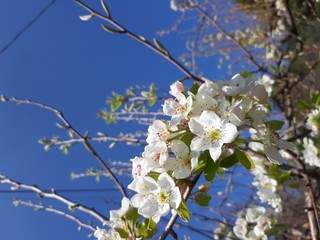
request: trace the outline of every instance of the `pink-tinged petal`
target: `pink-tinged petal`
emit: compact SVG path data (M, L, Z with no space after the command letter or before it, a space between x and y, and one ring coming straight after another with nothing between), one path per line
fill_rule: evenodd
M150 195L144 199L141 205L138 210L138 213L142 215L146 218L149 218L155 215L157 212L159 208L157 200L155 196L151 195Z
M183 157L187 155L188 155L189 151L189 149L187 145L182 141L178 140L173 140L172 143L171 149L174 154L178 157Z
M220 157L222 151L221 150L222 145L218 142L214 144L210 147L209 151L210 155L214 162L215 161Z
M191 132L197 135L201 135L204 131L203 129L203 125L199 122L199 118L197 117L192 117L189 122L188 124Z
M222 138L223 143L231 143L236 138L238 134L238 130L237 130L236 126L230 123L226 123L222 132L223 135Z
M278 147L284 149L290 149L294 148L294 145L284 140L280 139L276 139L275 142Z
M169 203L172 208L177 209L180 205L182 198L181 200L181 195L180 191L178 187L176 187L171 191Z
M271 162L276 164L280 164L280 163L282 160L282 158L278 151L278 150L275 146L271 145L267 146L265 146L265 153L267 157Z
M157 181L160 187L160 188L164 189L168 191L174 188L175 187L175 183L173 179L165 172L161 174L159 175L161 176L159 176Z
M171 99L166 99L163 106L163 113L168 116L173 116L175 113L175 108L177 107L178 103L172 99L170 98Z
M200 114L199 122L204 126L203 128L206 132L206 130L214 128L217 129L221 127L221 119L215 112L211 111L203 111L201 115Z
M206 138L199 137L195 137L191 142L190 147L192 151L202 151L208 149L211 145L210 139Z

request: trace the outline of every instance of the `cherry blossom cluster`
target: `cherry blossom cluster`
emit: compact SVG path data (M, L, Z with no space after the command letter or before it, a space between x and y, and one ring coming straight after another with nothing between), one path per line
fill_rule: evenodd
M170 87L171 98L166 99L163 105L163 114L169 116L170 120L156 120L148 129L147 143L141 156L131 159L133 180L127 188L135 192L131 199L123 198L122 207L118 210L110 211L110 222L106 223L109 227L126 230L127 226L124 216L130 207L136 209L138 214L156 223L171 211L178 211L183 199L183 184L194 176L195 169L199 172L199 161L203 155L209 156L208 161L218 162L231 154L240 147L244 137L240 133L252 128L254 132L253 139L246 139L260 144L269 160L277 164L282 160L278 148L292 148L289 143L279 138L267 120L268 114L267 104L268 100L268 93L263 85L249 78L245 78L238 74L229 81L214 82L207 80L202 85L194 84L188 92L182 82L174 82ZM108 239L106 235L112 235L115 240L117 236L112 230L97 229L95 235L100 240ZM238 138L240 142L236 144Z
M248 208L244 211L240 212L237 220L233 229L234 234L241 240L268 240L267 236L265 233L266 230L271 229L273 216L272 213L265 208L261 206L256 206L251 208Z

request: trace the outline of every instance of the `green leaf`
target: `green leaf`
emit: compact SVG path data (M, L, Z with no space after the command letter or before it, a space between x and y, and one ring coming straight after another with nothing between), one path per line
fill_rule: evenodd
M310 98L313 103L317 105L319 105L320 103L320 92L318 93L310 92Z
M232 154L225 158L220 161L220 167L227 168L229 168L235 165L238 161L237 157L235 153Z
M120 33L122 32L118 30L108 26L104 24L100 25L102 26L102 28L108 32L116 34L114 33Z
M281 231L287 230L288 228L288 226L281 225L278 225L274 226L270 229L265 230L265 233L268 235L276 235Z
M111 17L111 15L109 9L107 5L104 1L105 0L101 0L101 4L103 8L107 15L107 17Z
M210 196L206 194L201 192L202 193L200 193L195 196L195 200L198 205L203 206L208 206L210 202L211 198Z
M135 226L136 223L140 217L140 213L139 215L137 208L131 207L130 207L126 213L125 216L128 221L132 221L132 227Z
M297 101L297 107L301 109L312 109L312 108L308 103L303 100L301 100L301 99Z
M182 134L180 138L180 140L184 142L187 146L190 146L191 142L194 137L194 136L195 135L190 132L186 132Z
M288 184L289 187L295 189L299 188L300 186L300 184L298 183L292 183Z
M190 217L188 209L184 200L183 199L178 209L176 209L176 211L182 220L182 221L187 222L191 221L190 220Z
M235 149L235 152L237 159L245 168L250 170L254 168L254 163L250 156L249 156L244 152L238 149Z
M212 182L214 179L216 175L218 167L219 167L219 163L218 161L214 162L212 158L211 158L208 150L205 152L206 156L206 164L204 170L204 174L205 178L208 182Z
M150 238L156 234L158 230L156 227L156 223L151 219L146 219L143 221L138 225L136 233L137 237L143 237Z
M242 70L240 73L240 75L244 78L248 78L252 77L252 75L251 71L247 70Z
M196 83L194 83L190 90L190 92L196 95L198 91L199 87L200 86Z
M279 177L278 181L282 184L289 180L291 176L291 173L288 171L284 172L279 176Z
M271 130L276 131L280 130L284 124L284 122L282 121L276 120L273 120L265 122L266 126L270 128Z
M157 48L166 55L169 55L168 51L166 49L162 43L158 40L155 38L153 40Z
M157 98L155 97L156 98L151 98L149 101L149 106L152 107L156 102Z
M127 239L129 236L129 235L124 229L120 228L114 228L115 231L119 233L121 238L123 238Z

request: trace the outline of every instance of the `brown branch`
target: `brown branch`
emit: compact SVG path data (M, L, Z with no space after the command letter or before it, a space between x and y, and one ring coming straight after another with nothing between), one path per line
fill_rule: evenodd
M132 38L138 42L144 45L167 60L171 63L189 78L199 82L204 82L204 80L195 75L187 69L175 59L171 56L169 52L160 49L156 46L151 43L146 39L132 32L120 24L111 17L111 13L106 16L99 13L84 3L80 0L75 0L75 2L88 11L91 15L101 19L109 23L118 30L113 33L124 34Z
M41 189L35 185L32 185L24 184L9 178L7 176L0 174L0 184L7 184L11 185L13 190L11 191L14 191L14 189L24 189L32 191L38 194L40 198L41 197L44 197L58 200L60 202L65 204L70 208L78 209L79 210L92 216L98 220L103 223L107 221L108 219L98 212L93 208L86 207L86 206L73 201L57 193L53 190L52 192L46 192Z
M52 112L61 120L64 125L63 127L68 130L71 130L75 135L79 137L79 138L86 148L96 159L110 175L111 177L114 181L121 192L123 196L127 196L127 195L126 191L121 183L117 178L110 168L103 160L95 150L90 143L88 139L88 136L80 134L71 124L63 114L61 111L51 106L43 104L39 102L32 101L28 99L19 99L14 97L8 98L4 96L1 96L1 100L6 102L7 101L13 102L18 104L22 104L33 105L38 107L43 108Z
M78 218L63 211L57 209L51 206L47 207L41 204L37 204L30 201L16 200L13 201L14 205L17 206L23 205L24 206L33 208L38 211L45 211L57 214L65 217L75 222L79 225L79 229L84 228L86 228L94 232L96 229L91 225L83 222Z

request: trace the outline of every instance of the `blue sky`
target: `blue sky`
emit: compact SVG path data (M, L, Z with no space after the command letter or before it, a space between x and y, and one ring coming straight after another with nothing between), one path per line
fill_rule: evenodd
M105 107L105 99L113 91L124 92L125 88L136 84L147 85L154 81L159 88L168 90L169 84L182 77L182 73L161 57L128 37L108 34L99 27L102 22L96 19L86 22L80 21L78 17L87 13L73 1L59 0L6 51L0 55L0 94L10 97L27 98L53 106L61 110L77 130L83 133L87 130L94 135L98 130L115 137L121 129L116 126L109 126L97 118L97 112ZM55 135L66 137L65 131L56 127L57 118L53 113L31 106L19 106L12 103L0 104L0 172L18 181L30 184L35 184L44 189L61 189L104 188L113 187L113 183L106 180L96 183L92 178L70 181L70 172L84 172L91 167L96 168L100 167L93 157L80 145L72 148L69 156L65 156L56 147L47 153L37 141L42 137L51 137ZM86 239L87 231L77 232L75 223L60 216L44 212L38 212L26 207L13 207L12 200L15 196L20 199L51 204L65 210L63 205L37 198L35 194L11 194L1 193L8 186L0 186L0 239L44 239L48 240L65 239ZM155 36L157 31L170 28L181 14L169 9L169 1L157 0L109 0L108 4L115 19L132 31L151 40ZM2 0L0 4L0 49L36 15L50 1L31 0L27 1L21 0L14 1ZM90 207L94 206L107 216L110 205L105 204L105 200L110 198L120 200L120 195L116 192L66 194L65 195ZM141 149L120 145L110 151L107 144L95 146L105 160L117 160L126 161L141 153ZM173 55L177 56L185 50L183 35L173 34L160 38L162 42ZM101 10L99 1L86 1L94 8ZM212 64L210 75L215 74Z

